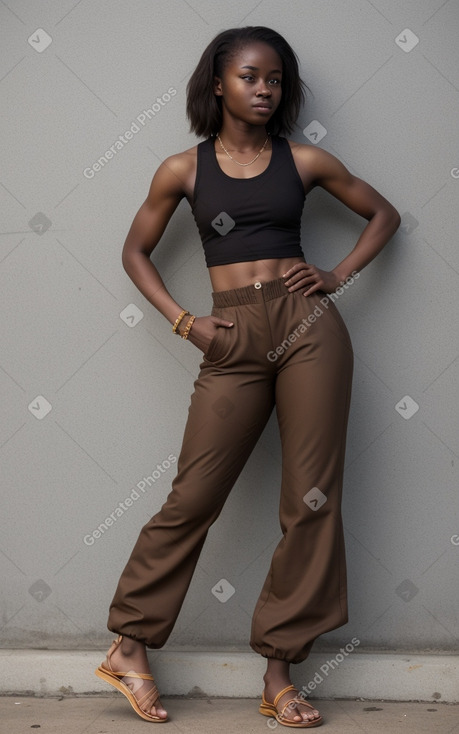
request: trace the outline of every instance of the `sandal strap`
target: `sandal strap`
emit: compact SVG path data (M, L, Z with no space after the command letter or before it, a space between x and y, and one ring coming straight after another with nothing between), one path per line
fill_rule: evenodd
M132 677L148 679L154 680L151 674L138 674L133 672L129 673L114 671L111 665L111 657L113 653L120 644L122 639L122 635L120 635L115 639L113 640L112 645L106 656L106 660L108 668L113 675L123 677L129 675ZM113 646L113 650L111 649Z
M295 704L298 705L303 705L313 710L317 707L306 701L301 699L295 698Z
M141 697L136 697L137 703L143 710L151 708L151 706L154 706L159 697L159 692L156 686L153 686L148 692Z
M292 690L296 690L295 686L293 685L289 685L279 692L275 698L273 703L274 707L277 707L277 704L281 697L288 691Z
M111 656L112 654L122 641L122 635L118 635L118 637L113 640L111 648L108 653L106 659L108 669L113 675L119 678L133 678L148 681L154 681L154 677L150 674L137 673L133 671L114 671L111 665ZM146 713L149 713L149 709L154 706L159 697L159 692L157 686L153 685L151 689L146 692L143 696L137 697L133 691L134 696L140 709Z
M315 707L308 703L300 699L292 698L284 704L281 710L278 714L279 719L286 718L284 712L288 708L293 704L292 708L299 705L303 705L313 710Z
M121 678L126 677L128 677L154 681L153 675L149 674L141 674L130 671L126 672L110 671L114 675Z

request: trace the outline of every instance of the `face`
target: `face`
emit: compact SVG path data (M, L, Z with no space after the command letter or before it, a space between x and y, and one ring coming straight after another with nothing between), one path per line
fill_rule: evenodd
M224 119L228 115L252 125L265 125L274 114L280 103L281 99L282 61L277 52L270 46L261 42L255 42L245 47L236 53L227 63L220 78L215 78L214 92L217 96L221 96Z

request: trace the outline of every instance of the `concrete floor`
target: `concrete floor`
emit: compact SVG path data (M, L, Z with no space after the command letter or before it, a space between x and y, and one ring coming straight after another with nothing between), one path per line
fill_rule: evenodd
M149 723L139 718L121 694L115 692L109 695L51 698L21 697L8 696L0 697L0 731L6 734L31 734L31 730L36 729L42 734L134 734L147 731ZM324 725L316 729L328 734L438 734L459 734L459 704L387 702L383 701L317 700L315 704L324 717ZM159 731L172 734L267 734L275 729L280 733L291 729L277 725L275 721L258 714L258 699L234 699L210 698L194 699L162 697L171 719Z

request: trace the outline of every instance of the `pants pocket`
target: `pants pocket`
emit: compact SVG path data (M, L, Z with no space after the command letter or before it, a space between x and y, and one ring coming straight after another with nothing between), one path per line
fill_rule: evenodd
M204 355L204 359L213 363L217 357L218 359L218 346L221 334L225 329L224 327L218 327L216 332L210 342Z
M219 363L224 363L228 357L234 346L234 342L232 337L237 327L237 316L236 309L231 308L220 308L213 306L211 315L228 320L233 322L233 326L229 327L219 326L210 342L204 355L204 360L213 364Z

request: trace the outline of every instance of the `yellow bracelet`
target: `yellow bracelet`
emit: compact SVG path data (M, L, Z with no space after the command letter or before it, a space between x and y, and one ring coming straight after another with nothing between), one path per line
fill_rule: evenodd
M187 339L191 328L194 321L195 321L196 317L192 315L187 323L184 331L182 337L183 339Z
M177 330L178 326L183 318L187 313L190 313L186 310L182 310L182 311L177 318L173 325L172 329L173 333L177 333Z

